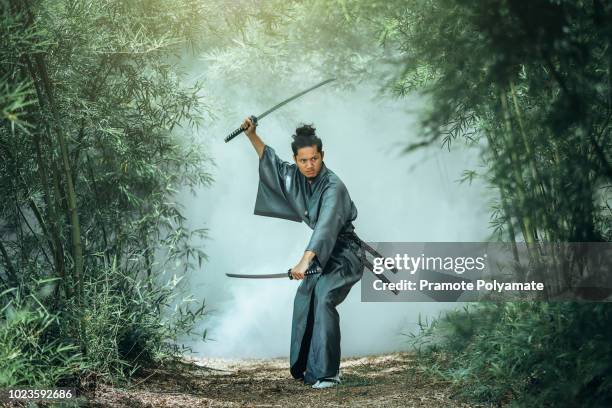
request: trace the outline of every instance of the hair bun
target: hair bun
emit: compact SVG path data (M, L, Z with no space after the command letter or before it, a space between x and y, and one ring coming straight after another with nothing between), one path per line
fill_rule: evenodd
M322 142L320 138L316 136L315 131L315 127L311 124L304 124L297 128L294 135L292 135L293 141L291 145L295 157L299 149L305 147L309 147L315 145L320 153L322 150Z
M296 132L295 137L310 137L315 136L315 131L316 129L310 125L304 125L296 129Z

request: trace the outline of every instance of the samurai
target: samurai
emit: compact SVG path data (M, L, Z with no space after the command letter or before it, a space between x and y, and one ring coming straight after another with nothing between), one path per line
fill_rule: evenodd
M291 145L294 164L281 160L272 148L264 143L256 132L257 122L247 116L241 127L251 142L259 158L259 182L254 211L256 215L275 217L308 224L313 231L301 258L290 271L293 278L301 281L294 298L290 346L290 372L293 378L300 380L316 389L332 387L341 383L340 362L341 353L340 344L341 339L339 315L336 308L347 296L352 286L362 278L364 251L354 230L353 222L357 216L357 210L344 183L325 163L322 142L312 125L304 125L296 129ZM313 263L318 265L322 272L315 275L303 275Z

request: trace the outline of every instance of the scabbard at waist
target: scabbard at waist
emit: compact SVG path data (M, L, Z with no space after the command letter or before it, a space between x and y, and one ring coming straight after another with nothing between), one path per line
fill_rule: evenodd
M360 245L361 247L361 240L354 231L350 231L348 232L343 232L338 235L338 239L343 241L350 242L354 242Z
M358 248L355 248L359 250L363 249L363 242L352 229L351 230L342 232L338 235L337 239L342 242L348 244L353 244Z

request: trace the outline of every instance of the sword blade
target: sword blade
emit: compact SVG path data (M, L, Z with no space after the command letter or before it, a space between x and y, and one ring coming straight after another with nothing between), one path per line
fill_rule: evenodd
M282 278L288 278L292 281L291 269L284 273L266 274L251 275L249 274L236 274L226 273L226 276L231 277L238 278L259 279ZM305 278L322 272L322 268L320 266L318 262L313 261L309 266L309 268L305 271L304 276Z
M313 86L287 99L274 106L263 113L257 116L258 121L259 120L281 107L290 102L304 95L309 92L335 80L335 77L324 81Z
M255 122L288 103L298 98L315 89L335 80L335 78L331 78L315 85L283 101L264 112L257 117L251 116L252 120ZM231 133L224 139L225 143L229 142L231 140L243 132L244 130L241 126Z
M265 274L251 275L245 274L236 274L226 273L226 276L236 278L258 279L282 278L288 278L288 274L287 273Z

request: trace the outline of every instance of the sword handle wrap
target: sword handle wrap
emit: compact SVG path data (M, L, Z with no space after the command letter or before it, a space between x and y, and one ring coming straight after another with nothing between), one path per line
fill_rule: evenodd
M228 142L246 130L241 127L240 127L235 130L229 135L224 139L226 144ZM255 126L257 126L257 117L256 117L253 115L250 116L250 117Z

